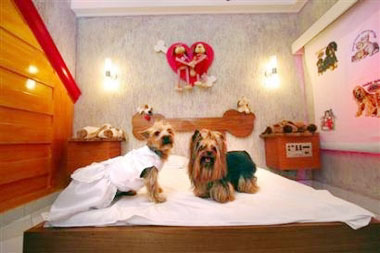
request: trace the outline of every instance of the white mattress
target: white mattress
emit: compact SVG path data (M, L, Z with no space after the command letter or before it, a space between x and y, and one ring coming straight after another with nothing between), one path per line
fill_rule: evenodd
M354 229L361 228L369 223L374 214L358 206L333 196L327 190L316 190L310 187L279 176L259 167L256 173L260 190L255 194L236 193L235 201L224 204L218 203L209 199L202 199L194 196L191 190L191 186L186 171L187 159L179 156L171 156L159 175L159 180L167 199L166 203L155 204L147 200L145 189L141 190L136 196L126 196L119 199L106 209L96 209L77 214L66 220L53 223L45 226L59 226L63 227L78 226L141 225L190 226L223 226L246 225L263 225L312 222L330 222L337 221L345 223Z

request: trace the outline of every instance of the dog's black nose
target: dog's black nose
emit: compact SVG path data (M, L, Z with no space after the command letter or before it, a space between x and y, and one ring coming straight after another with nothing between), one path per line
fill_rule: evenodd
M213 152L212 151L208 151L207 154L207 155L212 156L213 154Z
M166 144L170 144L171 143L171 139L170 136L164 136L162 140L162 141L164 145Z

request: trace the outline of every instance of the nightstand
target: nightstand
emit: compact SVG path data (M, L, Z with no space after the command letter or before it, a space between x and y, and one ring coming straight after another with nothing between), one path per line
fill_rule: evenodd
M103 161L121 155L121 144L122 140L118 139L106 140L95 139L95 140L72 139L68 141L67 162L66 174L69 175L77 169L92 164L90 163Z
M288 134L261 136L265 142L266 165L270 168L281 170L292 170L315 169L320 169L320 155L319 134L317 133L308 135L295 133L293 134Z

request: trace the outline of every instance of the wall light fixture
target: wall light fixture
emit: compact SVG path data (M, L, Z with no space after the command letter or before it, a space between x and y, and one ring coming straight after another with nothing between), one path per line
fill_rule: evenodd
M278 88L280 82L277 69L277 57L275 56L271 56L270 59L267 64L265 70L265 76L264 83L265 81L265 86L269 88Z
M118 89L119 88L119 84L117 72L117 67L115 66L110 58L106 58L105 61L105 68L104 66L105 74L105 79L104 86L105 90L112 91L114 91Z

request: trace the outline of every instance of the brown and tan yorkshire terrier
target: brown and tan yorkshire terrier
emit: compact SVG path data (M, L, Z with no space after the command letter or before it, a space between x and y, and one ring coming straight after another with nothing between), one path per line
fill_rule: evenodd
M191 139L190 148L190 159L188 167L188 173L193 186L193 191L196 196L204 198L210 198L218 202L223 203L234 200L234 191L249 193L254 193L258 191L258 187L256 183L257 179L254 175L256 171L256 166L249 155L246 151L237 151L227 152L226 142L222 133L204 129L199 131L195 131Z
M171 126L164 122L155 122L152 127L140 133L146 138L147 144L140 148L132 150L125 155L116 157L99 163L95 163L77 170L71 175L72 180L70 184L62 191L53 204L49 216L49 222L53 222L69 218L73 215L82 212L94 209L106 208L111 205L115 197L126 195L135 195L137 191L145 186L150 200L156 203L160 203L166 200L158 183L158 174L167 158L174 143L174 132Z
M157 203L163 202L167 199L161 194L162 190L158 183L158 174L163 164L167 159L172 148L174 144L174 131L170 124L166 122L162 121L158 121L153 124L150 128L140 133L147 141L147 145L151 154L145 154L152 159L152 164L158 164L154 166L143 169L141 173L140 177L144 179L144 185L146 188L148 193L149 199ZM125 193L119 193L119 195L135 195L137 192L132 190ZM140 158L144 160L144 155ZM151 153L154 153L153 159Z

